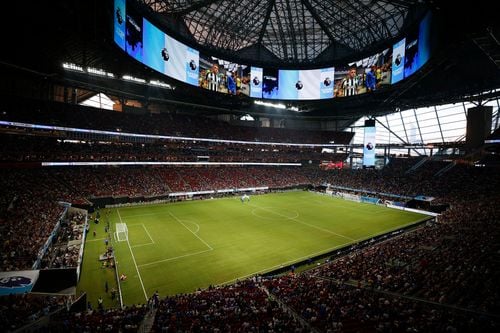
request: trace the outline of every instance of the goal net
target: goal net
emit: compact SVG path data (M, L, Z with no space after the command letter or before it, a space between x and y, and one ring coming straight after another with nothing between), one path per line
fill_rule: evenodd
M126 224L124 223L116 223L116 235L117 241L127 241L128 239L128 229Z

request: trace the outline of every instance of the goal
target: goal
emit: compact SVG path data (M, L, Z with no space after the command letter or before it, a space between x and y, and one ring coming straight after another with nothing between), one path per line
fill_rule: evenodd
M121 242L122 241L127 241L128 239L128 229L126 224L124 223L116 223L116 235L117 241Z

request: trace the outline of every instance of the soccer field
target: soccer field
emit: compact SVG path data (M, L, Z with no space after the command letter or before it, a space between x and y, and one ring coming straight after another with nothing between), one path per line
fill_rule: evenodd
M415 223L427 218L425 215L368 204L354 202L303 191L251 196L251 201L242 203L239 197L231 197L220 199L117 208L110 209L108 213L101 211L101 215L106 214L114 231L116 223L126 223L128 230L128 242L112 240L119 272L127 275L127 279L121 283L124 305L144 303L157 289L162 296L190 292L213 285L224 284L260 273L264 273L347 245ZM91 251L95 242L88 238L86 246ZM86 267L84 261L83 280Z

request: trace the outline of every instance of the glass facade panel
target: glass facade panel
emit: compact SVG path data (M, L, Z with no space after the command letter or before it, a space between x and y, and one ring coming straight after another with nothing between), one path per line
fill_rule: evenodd
M377 143L382 144L389 144L408 143L412 144L421 143L425 144L430 143L453 142L459 140L465 140L466 128L467 124L466 113L466 109L477 106L471 103L456 103L432 107L427 107L414 110L414 109L405 110L377 118L376 127L376 135ZM353 124L355 134L353 144L363 144L363 129L364 122L367 117L362 117ZM500 126L499 111L499 100L495 99L484 104L493 107L492 124L492 131ZM408 154L408 149L391 149L391 154ZM429 154L429 149L419 149L418 151L423 154ZM417 154L413 149L411 151L412 156ZM351 127L346 130L351 131ZM380 121L384 126L379 123Z

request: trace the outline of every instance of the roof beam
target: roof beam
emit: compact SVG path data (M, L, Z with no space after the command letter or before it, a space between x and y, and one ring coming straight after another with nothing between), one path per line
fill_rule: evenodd
M294 17L291 8L289 0L286 0L286 9L288 14L289 20L289 26L290 30L291 40L293 44L292 50L294 55L294 60L298 60L298 55L297 48L300 46L297 44L296 35L294 29Z
M186 14L190 13L190 12L198 10L204 7L210 6L211 4L222 1L220 0L204 0L195 3L192 5L184 8L180 10L174 12L176 15L183 16Z
M302 2L306 7L311 14L312 16L318 23L321 28L329 38L332 42L336 40L329 30L327 24L323 21L309 1L310 0L303 0Z
M260 30L258 39L257 44L261 44L265 33L266 31L266 27L269 21L272 10L275 4L275 0L272 0L268 2L268 6L266 11L265 18L263 22L261 30Z

